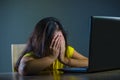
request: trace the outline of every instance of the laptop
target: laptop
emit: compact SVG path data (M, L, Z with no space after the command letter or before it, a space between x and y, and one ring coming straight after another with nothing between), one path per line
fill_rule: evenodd
M63 68L58 70L61 70L65 72L92 72L103 71L116 69L120 69L120 61L119 63L120 59L120 17L116 17L102 16L92 16L91 19L91 27L90 32L89 49L89 66L87 67L73 68L75 67L69 68Z

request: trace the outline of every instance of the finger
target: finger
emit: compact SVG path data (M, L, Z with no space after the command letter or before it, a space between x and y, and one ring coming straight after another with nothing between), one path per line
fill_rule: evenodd
M51 46L54 47L55 47L59 38L59 35L57 35L54 39Z
M50 47L53 47L56 39L59 35L55 35L52 40Z
M60 41L60 37L61 36L57 37L54 43L54 47L55 49Z
M58 35L59 34L55 34L52 40L54 40Z
M61 43L61 38L60 36L55 46L57 50L58 48L59 50Z

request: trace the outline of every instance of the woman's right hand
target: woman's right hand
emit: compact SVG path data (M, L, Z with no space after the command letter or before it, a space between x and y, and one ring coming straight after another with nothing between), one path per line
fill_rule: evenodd
M59 55L60 51L61 43L61 35L57 34L53 37L50 47L50 56L55 59L57 59Z

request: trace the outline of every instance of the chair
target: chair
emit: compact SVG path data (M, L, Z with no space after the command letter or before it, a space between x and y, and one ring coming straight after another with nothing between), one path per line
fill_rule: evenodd
M14 69L15 63L16 65L17 60L24 49L26 45L27 44L11 44L11 51L12 63L12 72L16 71Z

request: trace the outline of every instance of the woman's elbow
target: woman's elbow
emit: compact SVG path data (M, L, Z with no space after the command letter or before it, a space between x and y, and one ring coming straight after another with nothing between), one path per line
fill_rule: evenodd
M38 75L39 73L39 71L44 71L41 69L39 70L30 66L29 64L24 64L26 65L20 65L18 71L19 74L23 76L25 76Z
M32 72L29 66L30 64L30 60L31 62L32 58L24 57L21 59L21 61L18 68L18 73L21 75L25 76L30 75L31 71Z
M19 74L24 76L28 75L28 70L26 69L26 65L20 64L19 69L18 67L18 72Z

